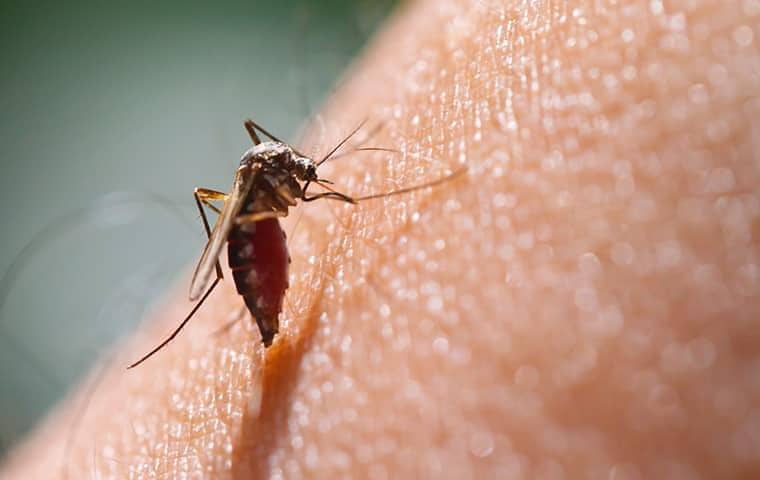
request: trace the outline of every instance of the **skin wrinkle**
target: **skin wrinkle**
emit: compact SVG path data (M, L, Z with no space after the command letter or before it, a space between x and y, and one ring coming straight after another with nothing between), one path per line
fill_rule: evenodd
M405 7L356 66L327 109L327 146L367 116L386 125L372 144L404 151L400 159L377 153L326 164L323 174L354 195L427 181L462 162L469 166L468 176L432 190L355 206L308 204L292 249L292 278L280 338L268 352L263 371L258 334L247 320L219 340L209 334L238 311L240 301L228 280L178 340L134 374L117 369L107 376L83 421L70 476L95 469L101 477L175 477L179 472L224 478L355 476L373 478L754 478L760 471L760 403L757 320L760 294L757 240L760 210L756 128L758 108L757 5L751 1L728 5L721 1L478 1L426 0ZM159 312L160 325L149 326L117 367L156 341L187 311L183 302ZM30 465L21 449L9 478L49 478L58 460ZM48 423L33 441L57 446L66 418ZM256 398L260 372L263 395L259 417L247 403Z

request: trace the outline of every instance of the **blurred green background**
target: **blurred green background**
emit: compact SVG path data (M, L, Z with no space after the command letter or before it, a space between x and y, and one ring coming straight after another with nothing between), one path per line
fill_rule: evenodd
M2 2L0 17L0 269L3 275L0 295L0 454L32 426L116 339L134 330L157 295L196 259L205 240L190 195L195 185L226 190L242 151L250 144L241 123L248 116L290 140L394 5L394 0L249 2Z

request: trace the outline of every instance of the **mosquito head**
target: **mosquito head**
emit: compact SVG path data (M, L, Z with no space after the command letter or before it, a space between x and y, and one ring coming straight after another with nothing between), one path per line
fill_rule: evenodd
M317 172L317 165L313 160L307 157L299 156L295 156L294 160L295 166L295 174L299 181L316 181L318 177Z

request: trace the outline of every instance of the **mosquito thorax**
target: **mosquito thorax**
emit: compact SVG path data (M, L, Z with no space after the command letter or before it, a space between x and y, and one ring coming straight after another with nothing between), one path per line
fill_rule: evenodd
M240 168L246 168L256 163L267 164L271 167L289 169L294 168L293 159L295 156L292 147L284 143L275 141L262 142L245 151L241 159L240 164Z

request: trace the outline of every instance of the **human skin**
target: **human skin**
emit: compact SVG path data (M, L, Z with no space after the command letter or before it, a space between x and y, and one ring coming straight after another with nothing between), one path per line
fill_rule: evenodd
M291 239L291 280L278 338L265 353L248 318L220 336L211 334L236 315L242 303L228 279L175 341L136 370L123 370L169 332L189 309L180 291L105 368L105 374L86 384L10 457L2 478L336 478L490 478L695 479L760 477L760 220L758 134L760 63L757 45L760 1L553 1L424 0L405 7L364 54L326 109L327 131L319 143L323 151L365 117L384 126L371 145L397 148L406 154L365 153L326 164L321 173L346 191L359 194L388 190L433 179L466 164L467 174L435 188L354 205L308 203ZM299 211L284 224L290 233Z

